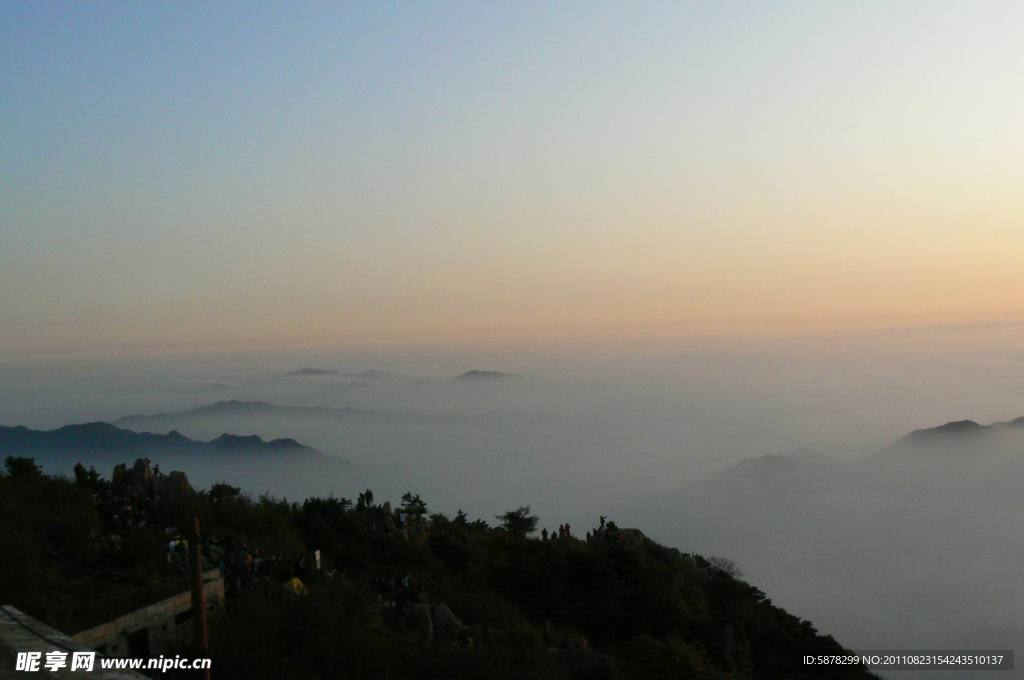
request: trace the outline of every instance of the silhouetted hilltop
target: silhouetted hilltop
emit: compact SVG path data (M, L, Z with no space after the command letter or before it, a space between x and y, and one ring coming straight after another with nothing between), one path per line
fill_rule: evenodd
M110 481L80 466L72 479L45 476L30 460L9 458L0 480L0 532L18 552L19 560L0 560L0 599L69 632L112 618L184 587L186 557L167 546L188 535L191 519L198 516L203 530L202 555L225 573L227 608L210 621L210 652L221 680L273 678L685 678L707 680L734 678L782 678L801 670L804 655L848 655L837 641L772 603L760 590L740 579L727 560L705 558L660 545L636 529L621 528L603 518L589 531L534 535L538 520L526 506L502 514L496 525L458 513L453 517L430 512L425 500L408 492L397 505L376 500L368 489L356 498L310 498L300 504L247 496L225 482L196 493L181 472L162 475L142 460L116 467ZM837 678L870 678L865 669L853 667L828 675ZM183 480L172 499L167 491L171 480Z
M388 377L387 373L378 369L369 369L357 371L345 371L338 369L324 369L308 367L286 374L289 376L340 376L373 380L382 379Z
M941 441L968 440L973 437L982 437L1008 430L1024 429L1024 417L1019 417L1009 421L995 422L989 425L982 425L975 421L967 419L949 422L936 427L919 429L912 432L900 441L910 441L916 443L929 443Z
M764 469L781 468L788 469L802 465L827 464L834 460L818 451L806 448L801 448L785 454L768 454L754 458L745 459L736 464L737 469Z
M965 419L957 421L951 421L938 427L919 429L907 435L906 439L918 442L925 442L939 439L957 437L967 437L990 433L993 426L984 426L972 420Z
M313 368L303 368L287 374L289 376L316 376L335 375L339 374L339 370L332 370Z
M659 507L664 513L674 506L687 509L680 514L694 517L712 507L719 513L727 513L732 499L742 499L746 502L756 498L775 500L790 498L795 503L817 496L820 488L828 488L834 479L846 474L852 464L809 449L800 449L787 454L769 454L743 460L706 478L696 480L679 489L658 496L649 500L643 507ZM711 524L704 527L692 527L700 533Z
M343 375L355 378L370 379L372 380L385 378L389 376L386 372L376 369L367 369L367 370L351 372L344 372Z
M502 379L512 377L512 375L496 370L479 370L473 369L454 377L455 380L487 380Z
M1018 457L1012 454L1023 443L1020 438L1024 431L1024 417L1012 420L984 425L969 419L952 421L936 427L919 429L912 432L868 459L873 461L902 459L903 463L945 460L962 464L972 461L994 460L1001 459L1005 462L1011 462Z

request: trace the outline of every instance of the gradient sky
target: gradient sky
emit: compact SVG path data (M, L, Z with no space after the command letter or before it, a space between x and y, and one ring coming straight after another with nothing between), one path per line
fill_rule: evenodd
M117 352L162 348L472 342L580 337L937 323L1024 317L1024 8L1020 2L526 3L58 3L9 1L0 6L0 353Z

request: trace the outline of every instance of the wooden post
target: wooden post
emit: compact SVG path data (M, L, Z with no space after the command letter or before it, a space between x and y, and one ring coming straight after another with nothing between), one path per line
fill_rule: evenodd
M192 609L194 621L194 644L197 657L209 657L206 599L203 578L201 544L199 516L194 518L193 530L190 545L192 588ZM210 680L211 672L208 668L202 671L204 680Z

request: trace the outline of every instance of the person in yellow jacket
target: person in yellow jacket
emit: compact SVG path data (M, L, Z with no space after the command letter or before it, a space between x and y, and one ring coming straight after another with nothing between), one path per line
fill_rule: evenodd
M296 576L294 576L284 584L284 588L288 591L296 595L308 595L309 591L301 579Z

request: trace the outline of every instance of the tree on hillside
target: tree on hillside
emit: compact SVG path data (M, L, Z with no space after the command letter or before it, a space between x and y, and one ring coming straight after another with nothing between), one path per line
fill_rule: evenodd
M713 567L733 578L738 579L743 578L743 573L735 562L729 558L712 556L706 558L709 564Z
M25 478L30 477L34 478L41 477L42 471L33 458L8 456L5 460L5 466L8 475L13 478Z
M502 521L502 527L508 532L524 536L535 531L539 518L535 515L530 515L530 506L522 506L513 511L508 511L496 518Z
M422 518L427 512L427 505L421 498L419 494L413 494L407 491L402 497L400 506L403 512L414 518Z

